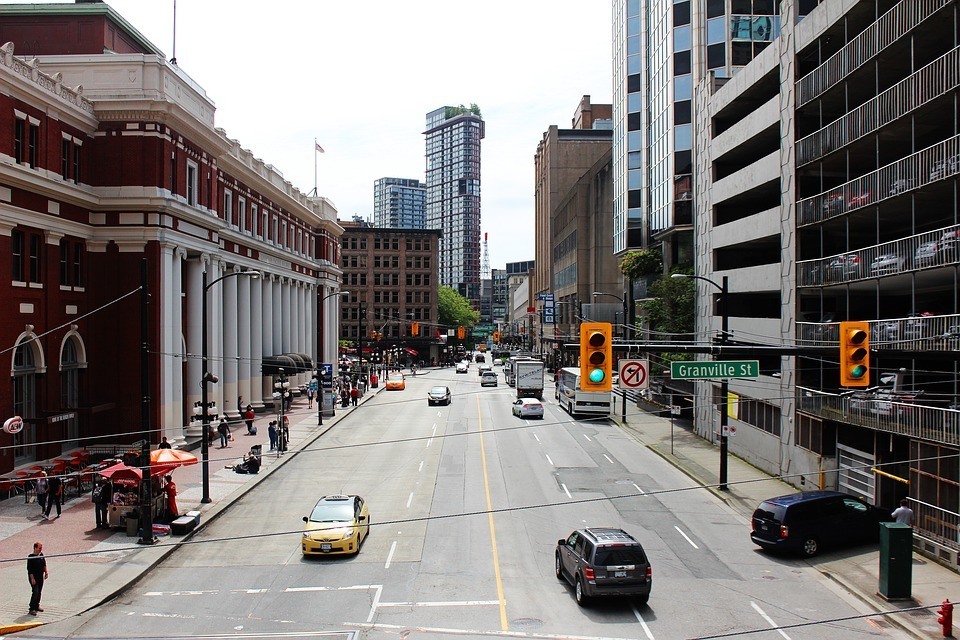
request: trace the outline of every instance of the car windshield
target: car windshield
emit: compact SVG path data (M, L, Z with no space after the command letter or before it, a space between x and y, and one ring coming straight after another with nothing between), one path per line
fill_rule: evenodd
M321 502L316 505L309 519L312 522L352 522L354 519L354 511L352 501L343 501L341 502Z
M404 379L403 375L401 374L391 374L388 379L388 381L392 381L396 382L403 381Z
M646 563L646 559L642 549L636 546L623 547L601 547L597 549L594 564L596 566L610 566L633 565Z
M446 392L446 387L435 387L431 389L429 393L433 395L444 395Z

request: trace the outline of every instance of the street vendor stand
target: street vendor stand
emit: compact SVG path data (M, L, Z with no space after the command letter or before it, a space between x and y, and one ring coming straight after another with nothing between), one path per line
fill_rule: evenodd
M138 516L141 505L141 493L142 471L136 467L130 467L122 463L119 463L97 472L112 484L112 498L107 507L107 522L110 527L126 528L128 535L137 535ZM161 474L152 470L151 479L150 503L153 518L158 520L167 517L167 494L164 488L166 483L170 481L169 474L172 469L165 469Z

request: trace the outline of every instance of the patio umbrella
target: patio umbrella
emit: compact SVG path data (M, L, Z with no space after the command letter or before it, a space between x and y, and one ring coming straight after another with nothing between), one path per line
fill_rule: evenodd
M197 464L198 460L196 456L188 452L172 448L170 449L158 449L150 451L151 474L160 475L168 473L174 469L183 466Z
M130 467L122 463L119 463L99 471L98 474L109 479L114 483L119 485L134 486L138 486L142 477L140 469L135 467Z

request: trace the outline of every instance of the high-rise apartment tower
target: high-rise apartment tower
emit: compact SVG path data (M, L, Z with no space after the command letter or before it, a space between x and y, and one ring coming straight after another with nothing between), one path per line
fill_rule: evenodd
M403 178L385 177L375 181L374 188L374 222L376 227L420 229L425 229L425 215L426 187L420 180Z

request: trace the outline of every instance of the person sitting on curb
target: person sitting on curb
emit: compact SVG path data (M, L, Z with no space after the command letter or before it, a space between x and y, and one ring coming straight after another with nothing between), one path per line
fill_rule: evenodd
M232 469L239 474L258 474L261 464L259 457L254 454L252 450L249 453L245 455L241 463L231 466L225 467Z

